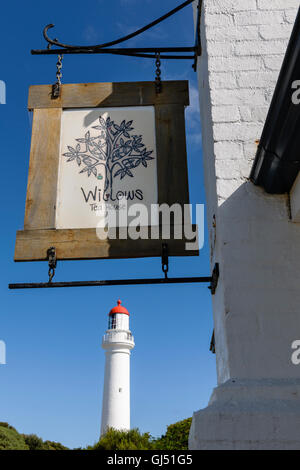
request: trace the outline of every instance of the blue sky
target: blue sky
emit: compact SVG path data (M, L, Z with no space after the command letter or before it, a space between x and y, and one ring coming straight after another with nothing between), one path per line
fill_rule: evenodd
M0 78L7 84L7 105L0 105L2 174L1 195L2 225L1 246L1 295L0 338L7 344L7 366L0 365L0 421L7 421L21 432L37 434L43 438L59 441L70 447L83 446L95 442L99 437L104 369L104 352L101 348L101 338L107 327L107 315L119 296L131 314L131 328L137 342L131 357L132 426L157 436L165 432L167 425L191 416L194 411L206 406L212 389L216 382L215 358L208 350L213 327L210 292L205 285L150 286L11 291L6 288L9 282L43 281L47 279L47 263L13 263L15 232L23 227L30 140L30 121L26 106L29 85L54 83L56 56L30 56L31 48L43 48L42 27L51 22L56 25L50 34L63 42L85 44L104 42L126 34L151 21L179 4L178 0L151 1L125 0L88 0L84 2L60 0L59 6L35 0L20 2L13 0L2 5L0 34L1 60ZM155 61L101 55L77 55L64 57L63 83L154 80ZM196 78L191 61L162 61L162 79L190 79L191 106L187 111L188 158L191 203L205 203L203 184L201 140ZM107 260L59 263L55 280L103 279L160 276L160 259L138 259L134 260ZM191 46L194 41L192 10L190 5L180 13L143 35L128 42L123 46ZM205 276L210 273L207 235L199 257L170 258L170 276Z

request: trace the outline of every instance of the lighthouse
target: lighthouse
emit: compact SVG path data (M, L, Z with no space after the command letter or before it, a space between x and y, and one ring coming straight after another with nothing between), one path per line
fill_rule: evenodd
M119 299L116 307L112 308L109 314L108 329L103 337L102 346L105 351L106 358L105 365L105 370L102 411L101 434L102 436L108 428L113 428L119 430L130 430L130 351L135 347L134 339L129 328L129 313L127 309L121 305L121 301Z

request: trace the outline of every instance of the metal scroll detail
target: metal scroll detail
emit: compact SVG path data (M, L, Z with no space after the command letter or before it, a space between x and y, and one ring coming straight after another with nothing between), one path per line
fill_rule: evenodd
M194 70L196 67L198 55L201 55L200 30L200 21L202 0L198 0L198 15L195 45L191 47L159 47L137 48L111 48L141 34L165 20L192 3L195 0L187 0L174 9L165 14L156 20L141 28L136 31L125 36L112 41L101 44L87 46L66 44L55 39L50 38L48 34L49 29L53 28L55 24L48 24L43 31L43 35L48 44L47 49L43 50L32 50L31 53L35 55L46 54L77 54L82 53L89 54L97 53L121 55L144 58L156 58L159 53L161 59L190 59L194 60ZM51 46L55 46L54 50Z

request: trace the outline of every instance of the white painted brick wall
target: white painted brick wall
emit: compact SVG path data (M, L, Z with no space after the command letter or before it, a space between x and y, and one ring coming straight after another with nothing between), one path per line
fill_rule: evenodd
M242 121L264 123L266 119L268 111L268 106L258 106L254 107L250 106L240 106L239 109L240 116Z
M208 53L210 57L225 57L232 56L234 51L234 47L230 42L226 42L210 41L207 45L207 47Z
M270 85L275 87L278 77L278 73L274 71L257 71L255 72L250 71L246 72L241 72L236 74L236 78L238 85L238 87L243 88L262 88L269 87Z
M253 70L261 70L263 63L263 59L260 57L239 57L233 56L231 57L222 57L218 58L214 57L209 57L209 72L222 71L228 72L229 70L234 72L240 70L246 71Z
M240 115L238 106L216 106L212 108L212 115L214 122L238 122L240 119Z
M234 104L239 105L243 105L248 104L249 106L254 105L260 106L266 104L265 91L266 90L254 89L251 88L245 89L240 88L235 90L226 90L228 89L220 90L212 90L211 95L212 102L213 106L218 105L230 105Z
M215 153L215 157L217 160L234 159L239 159L243 153L243 146L241 143L233 142L216 142L214 148Z
M291 23L294 24L297 13L297 9L296 8L292 10L289 10L285 11L285 19L287 23Z
M256 0L211 0L207 6L207 12L213 13L217 13L221 11L223 12L227 12L231 13L233 11L246 11L254 9L255 11L256 7Z
M222 13L210 14L209 13L206 15L207 21L210 27L217 27L221 26L226 27L233 27L234 23L233 16Z
M236 159L235 161L225 160L220 161L217 167L216 171L216 175L217 179L226 180L232 180L234 179L239 180L241 176L247 178L251 169L252 162L249 160L244 160Z
M274 55L282 53L285 53L286 49L286 41L281 40L265 41L260 40L258 41L246 41L240 42L235 45L235 51L236 55L248 56L267 55Z
M265 25L259 27L259 34L261 38L266 40L275 39L286 39L290 34L291 28L290 24L284 24L280 25L277 25L275 29L274 26Z
M299 4L299 0L203 0L203 14L201 25L203 55L199 61L199 79L201 99L201 116L203 132L203 154L207 203L208 225L211 234L213 213L217 216L216 243L211 254L212 264L219 260L222 274L217 292L213 299L217 350L218 381L222 382L233 375L292 376L296 373L289 363L281 362L275 365L269 358L268 348L280 357L268 329L284 343L295 330L300 330L300 320L288 313L290 321L287 331L272 326L274 322L281 325L277 310L296 311L300 303L300 293L289 296L290 281L277 283L275 273L283 269L288 270L294 256L300 264L300 225L289 223L286 196L267 195L263 190L249 182L250 171L282 63ZM251 306L252 298L260 298L262 306L256 304L256 311ZM249 335L249 331L256 331L255 344ZM292 282L293 288L299 290L299 280ZM247 356L247 363L243 363L239 356ZM239 344L242 337L243 344L242 353ZM289 252L293 245L293 257ZM270 307L270 298L275 309Z
M243 154L245 159L252 160L252 162L254 158L257 150L257 143L252 141L243 143Z
M260 137L267 114L292 28L291 20L294 20L299 0L204 0L204 13L206 49L208 64L209 90L211 102L211 113L216 160L221 160L221 150L224 145L224 160L237 158L237 148L241 152L240 158L247 161L254 158L256 147L255 143ZM219 178L221 174L216 163L215 171ZM244 171L240 176L241 185L245 178ZM234 180L238 176L235 169Z
M213 134L216 141L246 141L251 140L255 141L260 135L262 128L260 123L252 123L248 122L242 123L233 123L229 122L225 123L221 123L215 122L213 130Z
M212 88L220 89L235 89L237 86L237 80L236 75L235 73L225 72L218 72L220 73L216 73L210 74L210 83Z
M259 39L259 31L257 26L244 26L240 27L236 26L231 28L225 27L208 27L206 33L208 40L217 41L230 41L232 40L237 41L250 40L250 39L254 40Z
M276 25L284 23L284 11L272 11L268 12L264 11L247 11L249 12L234 13L234 21L237 26L244 25Z
M268 70L272 70L277 72L280 70L282 63L283 59L283 55L274 55L270 56L267 56L263 58L263 61L266 69Z
M266 10L281 10L279 9L285 10L290 9L294 9L298 6L296 1L294 0L257 0L258 6L259 9Z

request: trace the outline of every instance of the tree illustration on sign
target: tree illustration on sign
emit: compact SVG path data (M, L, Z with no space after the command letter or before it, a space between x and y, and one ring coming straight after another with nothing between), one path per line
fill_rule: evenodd
M155 159L151 155L154 150L147 150L142 141L142 135L130 135L130 131L135 130L132 126L133 120L129 121L123 120L119 126L107 116L106 120L100 116L99 121L100 125L91 127L100 133L96 136L92 137L90 131L86 133L84 138L78 138L75 148L68 146L69 152L62 154L67 158L67 162L76 161L77 165L82 168L79 173L86 173L89 178L92 175L99 180L104 179L99 169L103 165L105 172L105 178L104 193L112 196L114 178L119 176L121 181L125 176L134 177L133 170L142 164L146 169L149 161Z

